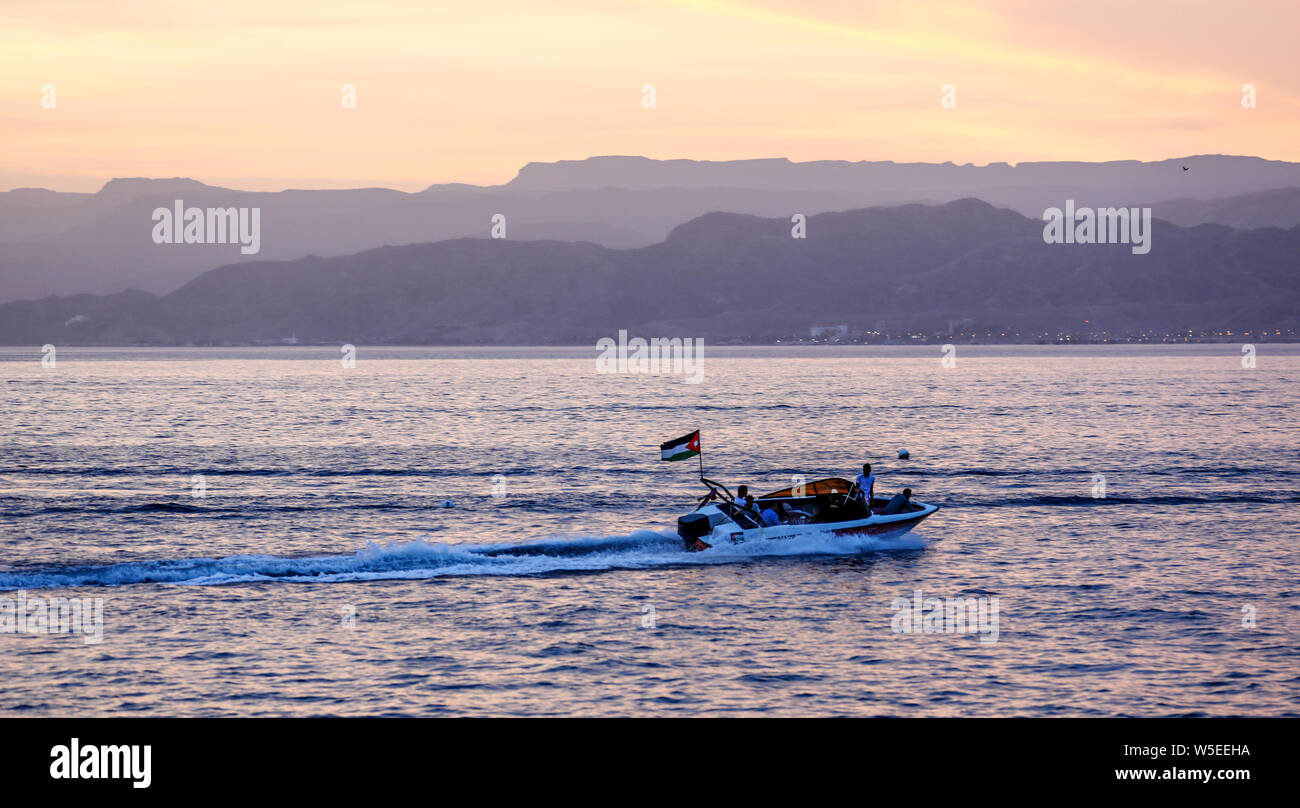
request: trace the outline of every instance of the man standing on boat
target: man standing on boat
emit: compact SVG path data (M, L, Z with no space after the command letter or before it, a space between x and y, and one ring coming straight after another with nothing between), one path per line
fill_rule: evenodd
M874 486L876 479L872 473L870 464L864 464L862 467L862 473L856 478L855 483L858 490L857 498L861 501L866 509L868 516L871 512L871 504L874 497Z

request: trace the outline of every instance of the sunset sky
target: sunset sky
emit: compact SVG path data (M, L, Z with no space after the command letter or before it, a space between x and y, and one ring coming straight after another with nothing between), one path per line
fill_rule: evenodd
M27 186L92 192L113 176L182 177L253 190L370 186L416 190L436 182L504 183L525 163L620 153L715 160L781 156L797 160L989 161L1155 159L1216 152L1300 161L1300 2L1280 0L871 2L867 0L554 0L313 2L130 0L0 0L0 189ZM1256 85L1258 108L1242 108L1242 84ZM941 108L941 87L956 86L956 109ZM356 109L341 105L343 83L356 85ZM656 107L642 108L642 85L655 87ZM46 84L54 86L55 108L41 107Z

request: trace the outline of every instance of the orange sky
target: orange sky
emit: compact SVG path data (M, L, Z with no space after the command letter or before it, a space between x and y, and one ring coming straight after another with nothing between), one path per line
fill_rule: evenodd
M1212 152L1300 161L1300 4L1293 0L1144 0L872 2L868 0L554 0L308 2L143 0L0 0L0 189L33 185L61 190L95 190L113 176L181 176L247 189L384 186L416 191L434 182L502 183L525 163L611 154L720 160L754 157L957 162L1154 159ZM1242 84L1257 87L1258 108L1242 109ZM956 109L940 107L943 84L956 86ZM356 109L340 104L345 82L356 86ZM642 108L642 85L655 85L656 108ZM46 84L54 85L54 109L41 107Z

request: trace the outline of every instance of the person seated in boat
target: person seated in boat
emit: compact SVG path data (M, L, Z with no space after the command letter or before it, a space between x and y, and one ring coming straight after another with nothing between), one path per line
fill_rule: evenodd
M782 522L778 513L769 505L762 510L761 517L764 526L779 526Z
M733 503L732 518L744 528L753 528L761 526L761 515L757 506L754 496L746 492L741 496L737 496ZM746 488L742 485L738 490L738 494Z
M890 515L909 512L913 509L910 500L913 491L909 488L905 488L901 493L895 495L883 509L881 513L885 515Z
M745 484L737 487L737 495L735 499L735 504L738 509L742 509L748 511L755 516L759 516L759 510L756 505L756 501L753 495L748 493L748 488Z
M813 515L807 511L798 509L793 507L788 503L782 502L779 507L781 522L784 524L803 524L813 521Z
M753 496L749 494L747 485L741 485L737 486L736 495L732 501L732 506L733 516L743 513L756 521L760 514L754 504L755 501Z
M864 506L869 514L870 512L871 504L874 497L874 487L876 479L875 475L871 472L872 466L869 463L862 466L862 474L858 475L855 480L855 484L858 490L856 497Z

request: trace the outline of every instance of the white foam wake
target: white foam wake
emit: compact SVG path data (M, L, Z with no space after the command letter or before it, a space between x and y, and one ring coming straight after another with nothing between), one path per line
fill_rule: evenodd
M40 589L156 583L186 585L214 585L273 581L293 583L415 579L473 575L533 575L557 572L647 568L680 565L723 564L775 556L853 555L875 551L920 549L925 543L912 533L895 539L813 534L785 540L718 546L699 553L687 553L675 533L648 531L602 538L556 538L527 542L492 544L443 544L420 539L383 545L372 542L354 554L293 557L262 555L238 555L221 558L163 559L103 565L89 565L0 572L0 590Z

